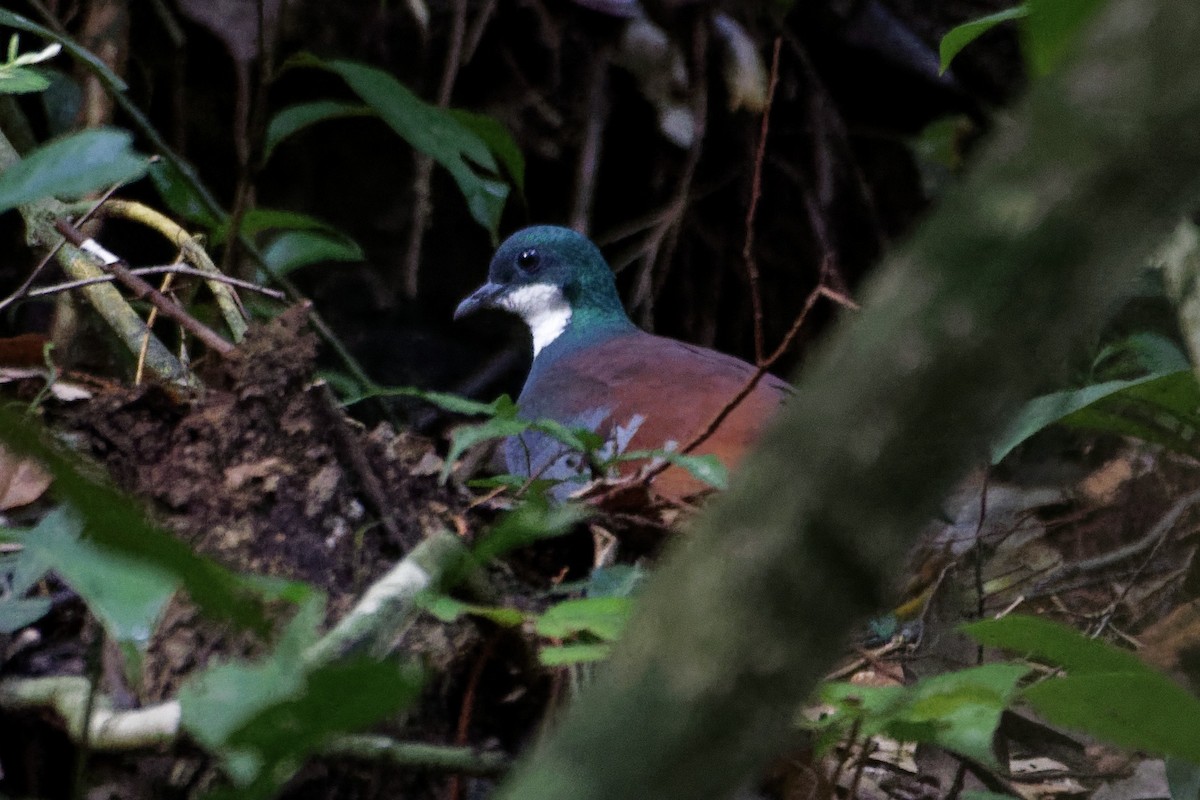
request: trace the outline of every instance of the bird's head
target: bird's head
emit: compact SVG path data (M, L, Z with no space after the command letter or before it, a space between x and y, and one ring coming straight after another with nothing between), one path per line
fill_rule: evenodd
M569 327L579 330L606 324L629 324L616 289L612 272L600 251L588 238L570 229L552 226L535 226L518 231L500 246L490 264L487 282L459 304L453 316L457 319L483 308L502 309L520 316L533 333L535 356Z

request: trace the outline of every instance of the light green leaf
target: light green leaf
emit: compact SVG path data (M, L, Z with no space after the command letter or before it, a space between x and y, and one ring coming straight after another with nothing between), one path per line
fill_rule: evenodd
M1131 672L1148 669L1136 655L1098 640L1090 638L1063 624L1032 616L1013 614L999 619L979 621L962 626L961 630L982 645L1004 649L1060 667L1077 674L1100 672Z
M484 618L505 627L514 627L522 624L525 620L525 614L517 609L472 604L463 602L445 595L434 594L421 596L418 600L421 606L440 621L447 623L455 621L464 616L474 616Z
M940 70L943 74L948 68L951 62L958 53L977 38L1001 23L1028 16L1030 12L1027 5L1018 6L985 16L954 27L944 35L939 46Z
M524 193L525 162L522 153L506 127L495 118L461 109L449 109L449 113L461 123L480 137L487 145L503 167L505 172L512 180L519 193Z
M724 464L717 456L712 454L700 455L683 454L676 451L661 450L629 451L619 455L613 460L622 461L649 459L662 459L685 470L698 480L720 490L728 489L728 471Z
M262 252L263 261L269 273L275 276L285 275L299 268L323 261L337 261L346 262L361 261L364 256L358 244L344 234L320 232L311 230L286 231L274 239Z
M0 94L19 94L43 91L51 86L51 82L40 70L18 67L0 68Z
M1162 675L1143 666L1136 672L1089 673L1050 679L1025 689L1024 697L1051 723L1081 730L1124 747L1177 757L1200 764L1200 700Z
M88 541L113 553L175 577L183 584L190 596L205 613L259 630L266 627L261 599L247 588L245 581L212 561L195 553L179 539L147 522L140 509L127 497L76 465L75 456L48 442L36 420L0 406L0 439L15 453L33 456L53 475L56 494L70 503L84 521Z
M538 662L548 667L572 666L577 664L597 662L606 659L611 653L611 645L607 643L590 643L582 644L577 643L568 645L545 646L538 650Z
M264 139L263 162L268 161L278 143L299 131L317 123L328 120L352 117L371 116L375 113L367 106L328 100L321 100L287 107L276 114L269 122Z
M98 189L140 178L147 171L147 160L130 149L132 138L129 133L111 128L97 128L83 131L54 140L34 150L0 174L0 211L39 199L54 196L76 197Z
M830 684L822 688L822 699L836 708L835 714L811 726L826 732L820 740L827 746L853 728L863 737L884 734L899 740L933 744L990 765L997 766L991 745L1001 716L1017 696L1017 684L1029 670L1019 665L991 664L927 678L909 687L876 687Z
M38 525L20 539L25 547L54 569L80 596L117 642L144 651L163 608L181 582L169 572L128 555L104 548L81 535L83 526L80 516L61 507L45 516Z
M615 641L621 634L632 612L633 601L626 597L590 597L562 601L545 611L535 622L535 630L539 635L550 638L564 639L583 633L590 634L604 641Z
M0 598L0 634L11 634L35 622L49 612L52 606L51 599L44 597L26 599L8 598Z

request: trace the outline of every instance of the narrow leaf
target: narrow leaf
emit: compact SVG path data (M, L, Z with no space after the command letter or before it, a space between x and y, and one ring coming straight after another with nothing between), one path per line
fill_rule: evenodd
M361 104L346 103L329 100L323 100L291 106L280 111L270 120L265 134L263 160L267 162L276 147L281 141L303 129L320 122L335 119L353 117L370 116L374 113L370 108Z
M0 211L40 199L53 196L77 197L92 191L139 178L147 172L147 160L131 149L132 136L127 132L109 128L98 128L83 131L52 141L34 150L0 174Z
M939 45L940 71L945 72L956 55L970 43L991 29L1004 22L1029 16L1029 8L1025 5L1019 5L1014 7L976 19L953 28L944 35Z
M999 619L979 621L962 626L961 630L981 644L1004 649L1060 667L1074 673L1105 672L1134 672L1148 669L1136 655L1098 640L1092 639L1063 624L1036 617L1014 614Z
M302 267L321 262L330 261L350 262L363 260L364 255L359 245L344 234L319 232L311 230L297 230L281 234L265 248L262 254L264 264L273 276L282 276Z

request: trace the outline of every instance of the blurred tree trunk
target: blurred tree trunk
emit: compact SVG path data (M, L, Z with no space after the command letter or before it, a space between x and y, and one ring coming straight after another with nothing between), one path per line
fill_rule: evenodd
M787 742L795 711L837 655L847 633L884 604L906 550L942 495L970 463L985 458L988 443L1024 399L1061 377L1064 361L1096 327L1154 245L1164 237L1200 190L1200 5L1193 0L1115 0L1099 12L1066 68L1036 86L1013 120L1003 124L967 179L950 194L910 243L892 257L868 292L864 311L841 326L803 374L796 397L725 495L716 500L664 563L611 663L556 730L514 774L501 796L521 800L605 800L727 797Z

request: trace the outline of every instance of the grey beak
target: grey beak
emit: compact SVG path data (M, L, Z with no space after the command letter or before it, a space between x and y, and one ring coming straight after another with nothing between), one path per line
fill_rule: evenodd
M498 298L506 292L507 287L488 281L460 303L454 312L453 319L458 320L483 308L494 307Z

